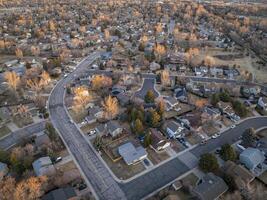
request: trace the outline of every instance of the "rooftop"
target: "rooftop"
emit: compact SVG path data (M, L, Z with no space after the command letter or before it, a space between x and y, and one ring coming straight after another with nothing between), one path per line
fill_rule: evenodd
M119 154L123 157L124 161L129 165L133 164L134 163L147 156L147 153L145 149L141 146L137 147L137 148L130 142L124 144L120 146L119 146L118 150Z

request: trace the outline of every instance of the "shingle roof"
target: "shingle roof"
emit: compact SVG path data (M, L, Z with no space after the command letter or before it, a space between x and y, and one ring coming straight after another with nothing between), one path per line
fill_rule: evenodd
M77 196L73 187L67 187L65 188L60 188L52 191L42 197L42 200L67 200L73 197Z
M226 184L223 180L223 179L217 176L216 176L212 173L208 173L202 178L201 183L196 186L193 190L194 193L202 200L213 200L217 198L221 195L228 190L228 186Z
M245 149L240 155L240 161L245 164L247 168L252 169L253 169L260 164L265 160L265 156L263 154L259 149L248 147L250 148Z
M109 121L107 124L107 129L111 132L115 131L116 129L121 128L121 127L117 121Z
M128 165L132 164L137 161L141 158L147 155L147 154L146 150L142 147L140 146L136 148L131 142L129 142L124 144L120 146L119 146L118 150L120 155L122 156L124 160Z

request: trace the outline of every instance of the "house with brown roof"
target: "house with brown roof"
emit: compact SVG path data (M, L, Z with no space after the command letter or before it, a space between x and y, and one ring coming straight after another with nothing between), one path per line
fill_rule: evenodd
M150 130L149 128L149 133L151 136L152 142L150 146L151 148L157 152L163 151L165 149L170 146L170 142L167 141L164 137L161 132L156 129L152 128Z
M255 177L251 172L242 166L240 165L238 165L232 161L228 160L229 161L225 162L224 166L222 167L222 171L228 175L232 176L239 190L243 188L253 181Z

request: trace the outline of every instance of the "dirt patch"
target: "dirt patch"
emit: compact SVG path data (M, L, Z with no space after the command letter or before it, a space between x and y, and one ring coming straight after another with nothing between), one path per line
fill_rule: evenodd
M123 159L118 160L120 161L114 162L104 153L101 155L104 160L107 164L111 170L119 179L124 180L134 176L135 175L145 170L145 168L142 163L137 163L133 165L129 165L129 166L125 163Z
M165 152L164 151L159 153L158 153L153 150L154 149L148 148L146 150L148 153L148 158L154 165L158 164L163 161L169 158L169 155Z

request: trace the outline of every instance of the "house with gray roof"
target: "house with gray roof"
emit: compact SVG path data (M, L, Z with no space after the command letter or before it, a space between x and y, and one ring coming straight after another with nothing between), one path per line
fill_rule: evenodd
M136 147L130 142L128 142L118 147L118 151L120 155L121 155L123 159L126 163L127 165L131 165L136 163L146 158L147 157L147 153L145 149L142 146Z
M50 176L54 174L55 174L56 170L50 158L51 157L45 156L47 157L42 157L34 161L32 164L34 171L37 176L41 176L45 175Z
M44 200L74 200L78 199L76 198L77 196L75 191L73 187L68 187L64 188L61 188L53 190L46 194L40 199Z
M166 126L166 132L168 137L171 138L177 138L182 136L182 133L184 129L184 127L177 123L173 121L169 121Z
M222 178L221 178L217 176L212 173L209 173L205 175L193 189L192 192L198 199L203 200L215 200L217 199L228 190L228 186L227 185Z
M263 170L264 165L265 157L264 153L258 149L249 147L242 152L239 157L241 163L245 165L246 169L247 168L254 173L258 173L258 172Z
M113 137L115 137L122 133L123 129L119 124L117 121L110 121L106 124L106 128L109 134Z

